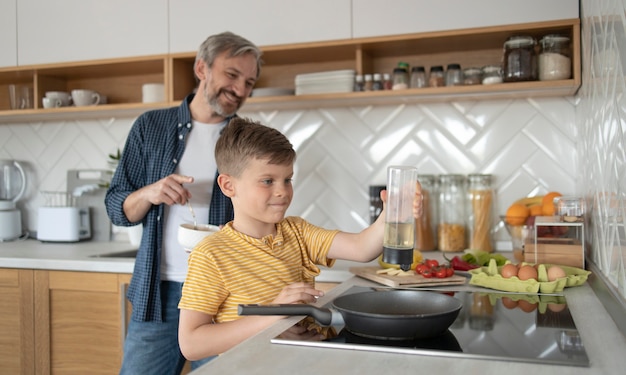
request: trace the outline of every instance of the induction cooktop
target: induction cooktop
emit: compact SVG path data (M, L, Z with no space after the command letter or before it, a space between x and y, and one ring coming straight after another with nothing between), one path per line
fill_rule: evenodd
M437 293L445 293L462 301L463 306L456 320L444 334L430 339L412 340L390 340L366 338L351 333L341 325L329 326L321 326L310 317L306 317L270 341L276 344L383 352L403 354L499 360L573 366L589 366L589 361L581 338L570 313L565 297L561 295L548 295L500 293L495 291L452 291L437 289L431 291ZM375 290L379 288L355 287L346 290L345 294Z

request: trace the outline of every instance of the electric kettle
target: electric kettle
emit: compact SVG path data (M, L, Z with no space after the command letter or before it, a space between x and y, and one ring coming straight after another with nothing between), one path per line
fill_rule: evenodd
M21 198L25 191L26 187L26 179L24 171L22 167L17 161L11 160L0 160L0 241L9 241L17 239L22 235L21 213L16 207L16 202Z

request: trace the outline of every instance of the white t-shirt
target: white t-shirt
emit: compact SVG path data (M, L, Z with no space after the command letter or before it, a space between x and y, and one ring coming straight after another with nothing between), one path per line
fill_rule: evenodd
M191 193L190 202L196 216L197 223L208 224L209 207L217 168L214 155L215 145L227 121L216 124L206 124L192 121L192 128L187 137L185 150L176 170L177 174L194 177L194 182L185 186ZM194 223L188 205L173 205L165 207L163 243L160 268L162 280L184 282L187 272L188 253L178 244L177 235L179 225L184 222Z

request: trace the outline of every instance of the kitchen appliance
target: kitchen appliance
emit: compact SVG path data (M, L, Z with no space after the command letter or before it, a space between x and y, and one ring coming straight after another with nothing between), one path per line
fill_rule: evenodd
M78 198L71 194L63 192L42 192L46 200L46 206L38 208L38 222L37 239L43 242L77 242L81 240L85 240L91 237L90 213L88 207L78 207Z
M238 315L310 315L323 324L327 325L335 323L344 325L349 332L362 337L373 338L401 339L418 338L431 338L444 333L456 318L462 306L461 301L442 294L417 290L391 290L386 292L368 291L340 296L333 301L331 308L321 308L306 304L250 305L239 305Z
M106 191L112 177L112 171L101 169L78 169L76 170L68 170L67 175L67 192L80 197L81 206L89 207L91 224L91 241L111 241L112 227L104 203Z
M318 324L310 317L305 318L271 340L273 344L382 352L410 355L419 355L523 362L588 367L589 359L568 307L565 297L561 295L533 295L502 293L494 291L456 291L449 289L420 289L450 295L462 303L463 307L450 328L441 335L430 338L409 340L377 339L356 335L346 330L344 324L334 323L328 326ZM388 288L373 288L354 286L338 297L375 290L381 293L388 293ZM323 337L317 341L313 340L310 333L313 329ZM330 307L333 303L329 303L323 307ZM302 327L308 331L302 334Z
M18 161L11 160L0 160L0 241L10 241L19 238L22 234L21 214L20 210L16 208L16 203L24 194L26 187L26 178L23 168Z

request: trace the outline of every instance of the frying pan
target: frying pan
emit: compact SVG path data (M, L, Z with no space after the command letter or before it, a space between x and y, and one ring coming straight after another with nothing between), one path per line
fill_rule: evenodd
M259 305L255 304L239 305L238 310L239 315L307 315L313 317L322 325L345 325L345 329L357 335L365 337L387 339L404 339L431 338L446 332L457 317L462 307L462 302L453 297L435 292L411 290L391 290L387 291L369 291L340 296L334 300L330 308L321 307L305 304L289 304Z

